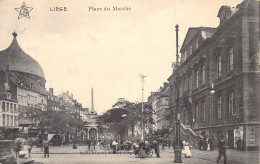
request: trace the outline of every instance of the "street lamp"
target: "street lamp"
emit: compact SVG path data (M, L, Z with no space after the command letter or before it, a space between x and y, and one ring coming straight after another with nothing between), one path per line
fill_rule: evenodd
M176 107L175 112L176 128L176 135L174 151L175 155L174 163L182 163L181 153L182 149L180 145L180 121L179 104L179 85L178 87L179 81L177 76L176 79L176 85L175 83L176 91ZM176 63L178 67L178 56L179 58L178 51L178 36L179 26L177 25L175 26L176 30Z
M181 153L182 149L180 143L180 121L181 123L180 119L180 115L181 114L177 113L176 129L176 143L174 149L175 156L174 163L182 163Z
M213 95L214 93L215 95L214 84L215 83L211 83L210 98L210 127L212 125L213 117L213 97L212 99ZM212 133L210 129L210 135Z
M147 76L141 75L140 74L142 81L142 114L141 118L142 116L141 129L141 140L144 140L144 131L143 118L143 102L144 92L143 94L144 90L144 78Z

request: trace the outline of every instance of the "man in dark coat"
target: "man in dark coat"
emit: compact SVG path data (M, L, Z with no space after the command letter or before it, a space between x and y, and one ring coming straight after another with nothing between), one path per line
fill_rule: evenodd
M203 138L203 150L205 150L206 152L208 144L206 138Z
M46 156L46 154L49 158L49 143L47 139L43 141L44 155L44 159Z
M157 153L157 158L160 158L160 154L158 153L160 153L159 148L159 144L157 140L154 140L153 143L153 147L155 150L156 155Z
M223 155L224 159L224 164L226 164L227 163L226 150L227 147L223 136L221 136L219 141L218 144L218 152L217 163L219 163L219 162Z
M93 143L94 149L95 151L96 141L97 140L93 140Z
M88 150L90 150L91 142L90 140L87 140Z
M201 148L203 145L203 140L201 138L198 144L199 148L200 151L201 149Z

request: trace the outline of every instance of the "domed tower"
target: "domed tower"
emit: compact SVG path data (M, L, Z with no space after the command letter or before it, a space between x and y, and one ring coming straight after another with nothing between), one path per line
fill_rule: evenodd
M2 51L0 51L0 70L4 70L8 67L10 72L23 73L21 74L25 75L31 79L35 80L39 83L42 88L45 88L45 82L46 84L45 76L43 70L37 61L23 51L19 45L16 38L18 33L14 32L13 35L13 40L10 46L6 49Z
M42 68L37 61L30 56L22 50L17 41L17 32L12 32L13 40L9 47L4 50L0 51L0 86L4 86L6 91L2 92L0 90L0 96L6 93L3 92L8 92L11 98L16 100L21 108L34 107L39 108L42 110L47 110L47 99L48 93L45 88L45 84L46 82L44 73Z

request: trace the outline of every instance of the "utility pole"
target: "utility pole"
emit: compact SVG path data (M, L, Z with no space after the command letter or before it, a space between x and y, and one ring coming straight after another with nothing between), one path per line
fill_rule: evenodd
M142 115L141 129L141 140L144 140L144 131L143 116L143 104L144 90L144 78L147 77L143 75L139 75L141 76L142 84L142 113L141 117Z

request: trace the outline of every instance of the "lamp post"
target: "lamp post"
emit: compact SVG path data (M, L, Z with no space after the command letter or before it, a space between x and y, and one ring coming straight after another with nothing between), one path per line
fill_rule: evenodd
M215 84L211 83L210 98L210 127L212 125L213 117L213 109L214 111L213 106L213 94L215 94L214 85ZM210 134L211 136L212 132L210 129Z
M175 144L176 142L174 149L175 156L174 163L182 163L181 152L182 150L180 144L180 122L179 105L179 89L178 82L179 84L178 78L176 75L176 81L175 85L176 89L176 106L175 113L176 129L176 133ZM178 56L179 58L178 51L178 36L179 26L177 25L175 26L176 30L176 64L178 68Z
M141 118L142 116L141 129L141 140L144 140L144 131L143 118L143 102L144 92L143 94L144 90L144 78L147 76L141 75L140 74L142 81L142 113Z

